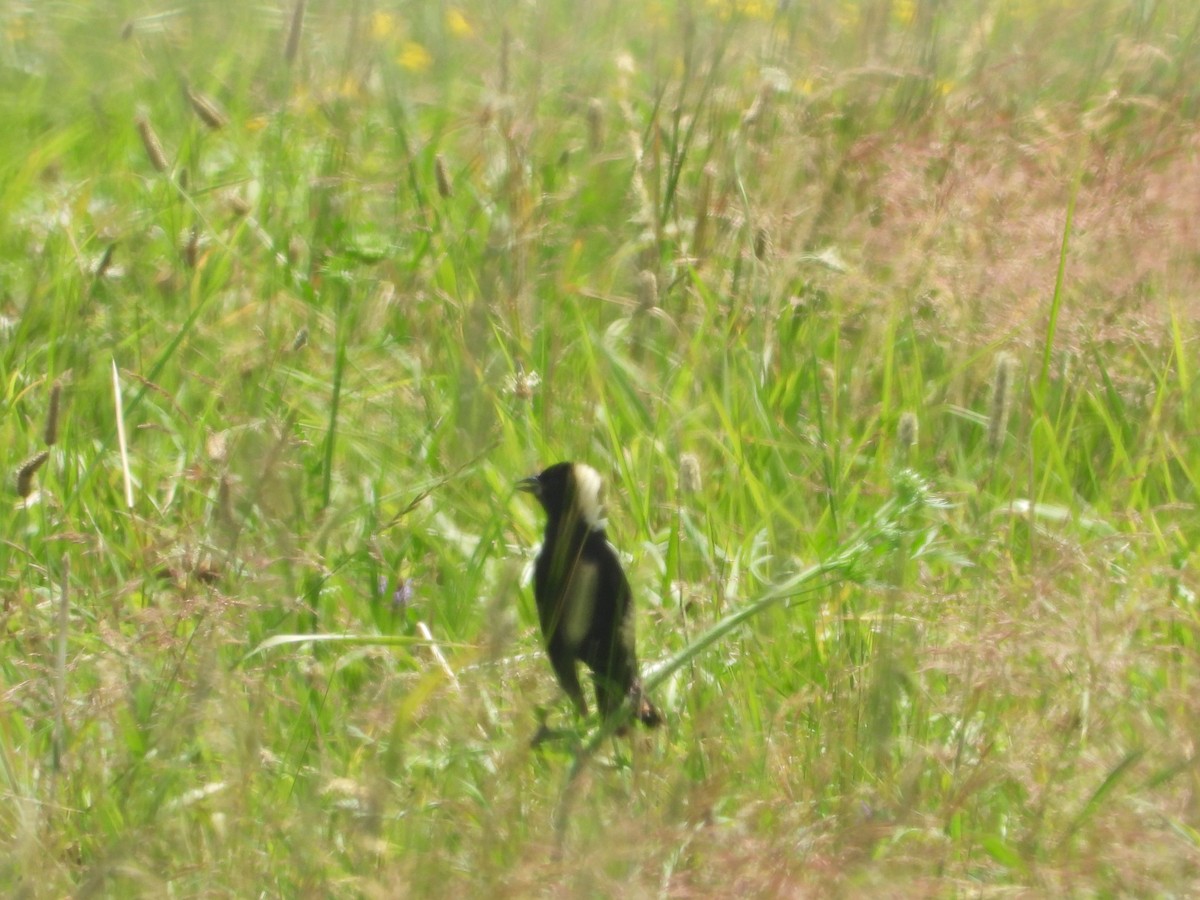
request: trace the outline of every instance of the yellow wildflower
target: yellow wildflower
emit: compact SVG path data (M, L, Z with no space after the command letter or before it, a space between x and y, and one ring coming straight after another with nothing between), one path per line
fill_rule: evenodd
M424 46L414 41L406 41L402 46L397 60L400 66L412 72L423 72L429 69L433 61L432 56Z
M371 34L374 39L381 41L390 37L397 32L397 22L395 16L389 13L377 11L371 15L370 26Z
M452 35L459 38L464 38L471 37L474 33L474 29L464 14L460 9L453 7L448 10L445 15L446 26Z

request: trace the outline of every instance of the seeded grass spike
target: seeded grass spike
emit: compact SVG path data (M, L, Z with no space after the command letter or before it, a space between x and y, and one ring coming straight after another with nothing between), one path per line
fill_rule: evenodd
M210 130L219 130L227 124L229 118L210 97L189 87L185 87L186 96L193 111Z
M900 417L897 430L897 448L898 456L902 464L907 464L910 455L917 444L919 431L919 422L916 414L910 411L906 411Z
M700 492L702 488L702 479L699 458L694 453L684 453L680 455L679 466L679 474L678 481L680 494L695 494Z
M589 142L590 149L594 152L598 152L603 149L605 129L604 124L604 109L600 99L592 98L589 102L587 108L587 119Z
M652 270L642 270L637 277L637 286L638 312L645 313L657 307L659 302L659 290L657 278Z
M1007 428L1011 407L1011 395L1016 366L1013 357L1006 353L1000 353L996 360L993 379L990 413L988 420L987 442L990 453L994 455L999 451L1007 434Z
M439 154L435 156L435 178L439 196L445 199L452 197L453 193L453 188L444 158Z
M61 383L57 381L52 384L50 392L49 406L44 434L44 441L47 446L53 446L57 443L61 392Z
M49 451L43 450L28 460L19 467L16 476L16 489L19 496L24 499L29 497L33 490L33 481L37 472L49 458Z
M147 157L153 168L157 171L164 173L168 171L170 167L169 162L160 140L146 114L140 112L135 119L135 124L142 142Z
M293 8L284 49L284 60L289 66L294 63L298 53L302 34L305 10L305 0L297 0Z

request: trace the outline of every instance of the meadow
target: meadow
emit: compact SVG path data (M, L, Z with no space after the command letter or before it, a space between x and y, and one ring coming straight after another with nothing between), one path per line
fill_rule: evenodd
M1199 417L1195 348L1200 316L1200 8L1177 0L677 0L434 4L377 0L13 2L0 6L0 790L0 890L7 896L1182 896L1200 890ZM608 525L634 586L643 672L666 725L620 738L572 715L542 652L529 581L542 515L514 483L558 459L585 460L605 476Z

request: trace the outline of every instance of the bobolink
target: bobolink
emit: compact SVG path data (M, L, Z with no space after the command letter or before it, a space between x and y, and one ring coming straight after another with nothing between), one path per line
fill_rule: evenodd
M631 589L614 548L607 542L600 498L602 479L597 471L582 463L560 462L518 483L518 489L534 494L548 515L544 539L534 567L534 591L541 629L555 674L581 716L587 716L587 707L577 673L577 662L584 662L591 670L601 717L609 718L626 697L630 697L634 716L648 727L662 723L660 714L644 695L639 677L635 646L635 626Z

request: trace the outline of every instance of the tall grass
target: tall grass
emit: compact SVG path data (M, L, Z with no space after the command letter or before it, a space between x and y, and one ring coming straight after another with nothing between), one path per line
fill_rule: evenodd
M643 895L853 893L1189 893L1200 873L1195 806L1197 451L1193 376L1198 13L1187 4L1060 1L564 4L516 6L302 2L269 7L198 1L151 14L138 4L18 6L0 12L0 375L0 457L12 485L0 511L0 883L11 893ZM544 463L585 459L605 474L610 529L636 588L640 655L667 728L621 740L571 717L540 649L527 577L539 519L512 484ZM532 746L544 723L566 736Z

